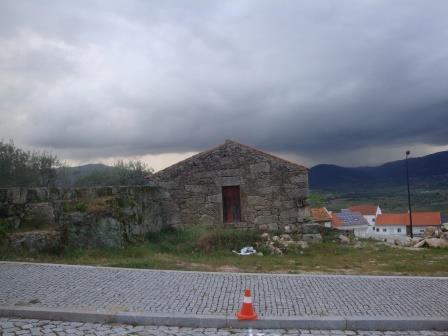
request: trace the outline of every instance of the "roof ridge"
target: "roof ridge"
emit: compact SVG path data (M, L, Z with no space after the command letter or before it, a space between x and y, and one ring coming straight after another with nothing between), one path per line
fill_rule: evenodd
M273 159L290 164L297 166L303 169L310 170L307 167L291 161L285 159L275 155L269 153L251 146L244 144L241 143L237 141L229 139L228 140L227 138L225 143L231 142L254 151L270 157Z
M232 143L237 145L248 149L257 153L268 157L274 160L293 165L298 167L301 169L309 170L308 168L302 165L287 160L271 154L255 148L241 143L230 139L226 139L224 143L218 145L189 157L175 163L153 174L146 176L147 179L156 176L160 175L167 170L173 167L183 163L203 156L219 148L227 145Z
M188 161L202 156L208 154L208 153L217 149L225 145L225 143L223 143L218 145L217 145L210 148L204 151L202 151L186 158L175 163L159 171L145 177L146 178L148 178L156 176L169 169L175 166Z

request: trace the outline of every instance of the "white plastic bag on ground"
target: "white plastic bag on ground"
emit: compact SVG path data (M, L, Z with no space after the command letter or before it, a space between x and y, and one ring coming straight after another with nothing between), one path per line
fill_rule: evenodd
M236 254L244 256L247 255L251 255L256 253L256 250L251 246L246 246L248 247L244 247L239 251L241 252L238 252L234 250L232 252Z

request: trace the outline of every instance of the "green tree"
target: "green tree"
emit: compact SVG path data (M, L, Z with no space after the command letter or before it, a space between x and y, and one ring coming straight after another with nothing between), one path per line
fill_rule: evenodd
M78 179L76 183L77 186L97 186L120 185L142 185L146 184L145 177L154 172L153 169L148 167L144 162L137 160L131 160L127 161L119 160L113 166L106 169L101 169L95 170Z
M30 151L26 151L16 147L12 140L7 143L0 140L0 187L14 187L16 186L27 187L50 186L55 184L56 180L56 169L62 165L56 156L46 152Z
M310 203L311 207L322 207L326 205L326 200L324 195L316 192L311 192L308 199Z

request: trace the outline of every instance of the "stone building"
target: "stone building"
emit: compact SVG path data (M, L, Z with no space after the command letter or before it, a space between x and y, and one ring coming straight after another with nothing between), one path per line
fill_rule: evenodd
M242 228L257 228L264 231L276 231L312 234L311 229L312 224L308 224L308 233L306 228L309 221L309 208L307 202L308 192L308 169L303 166L293 163L231 140L226 140L224 144L186 159L148 177L150 185L161 187L169 192L172 200L178 206L180 226L188 226L196 224Z

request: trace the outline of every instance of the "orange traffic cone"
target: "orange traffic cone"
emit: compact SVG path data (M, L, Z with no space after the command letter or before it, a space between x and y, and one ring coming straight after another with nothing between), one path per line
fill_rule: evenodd
M244 294L243 303L240 311L236 313L236 316L238 320L256 320L257 316L253 308L251 294L250 289L246 289Z

